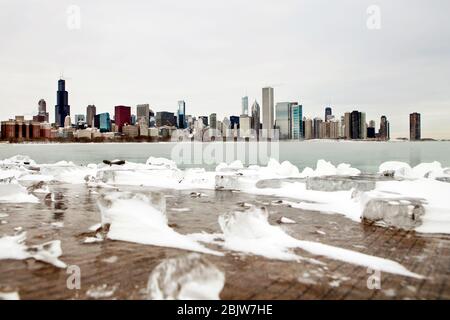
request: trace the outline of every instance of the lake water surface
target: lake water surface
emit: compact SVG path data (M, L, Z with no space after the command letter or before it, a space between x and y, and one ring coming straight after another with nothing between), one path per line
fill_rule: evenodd
M376 172L381 163L392 160L406 162L413 166L425 162L439 161L444 166L450 166L450 142L394 142L304 141L283 141L270 144L269 153L266 158L258 159L258 163L264 165L267 161L268 157L272 156L281 161L287 160L301 169L308 166L314 168L317 160L322 159L329 161L335 164L347 163L365 172ZM88 143L86 144L0 144L0 159L8 158L19 154L28 156L39 163L52 163L63 160L71 161L78 164L100 163L105 159L120 159L135 162L144 163L151 156L172 159L174 154L174 148L179 148L181 144L171 143L108 143L100 144ZM217 143L186 143L183 147L191 150L193 156L204 153L205 148L217 147L222 148L227 157L225 161L229 162L237 158L243 159L241 150L245 149L245 142L236 142ZM178 163L179 167L203 167L211 169L224 158L218 157L216 163L202 161L194 163Z

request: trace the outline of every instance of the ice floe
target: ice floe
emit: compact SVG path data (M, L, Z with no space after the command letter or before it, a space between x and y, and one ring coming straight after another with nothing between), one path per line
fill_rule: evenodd
M12 259L13 260L23 260L31 258L40 261L51 264L59 268L66 268L66 264L58 259L62 255L61 242L58 240L51 241L40 245L29 246L25 245L26 236L26 232L21 233L21 234L13 236L7 236L0 238L0 260Z
M226 275L204 257L195 253L165 260L158 265L152 272L149 277L147 288L147 295L148 299L157 300L220 300L219 295L223 288Z
M222 255L221 253L207 248L190 238L175 231L168 225L168 221L165 211L165 198L161 195L153 194L151 197L143 194L135 194L123 192L112 192L101 197L98 204L101 212L101 217L102 225L107 230L107 239L133 242L142 244L174 248L205 253L215 255Z

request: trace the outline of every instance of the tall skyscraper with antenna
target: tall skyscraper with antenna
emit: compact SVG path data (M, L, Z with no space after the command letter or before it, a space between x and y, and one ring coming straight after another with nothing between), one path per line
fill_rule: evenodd
M70 106L68 103L68 93L65 89L65 80L61 79L58 81L57 102L57 103L55 107L55 124L59 127L64 127L65 120L67 116L70 116Z

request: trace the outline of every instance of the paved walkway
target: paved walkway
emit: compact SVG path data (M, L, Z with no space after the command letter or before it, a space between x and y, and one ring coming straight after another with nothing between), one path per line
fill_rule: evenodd
M381 290L371 290L367 288L367 280L370 275L365 268L321 257L313 256L326 264L325 266L314 265L307 262L286 262L271 260L260 257L230 253L223 257L207 256L209 260L226 273L226 283L221 295L221 299L450 299L450 236L423 236L410 232L356 223L338 215L320 214L272 204L268 206L271 213L270 221L273 225L282 215L298 222L294 225L284 225L285 230L297 239L316 241L397 261L413 272L426 276L425 281L381 273ZM82 269L81 290L68 290L66 286L67 272L49 265L32 260L22 261L0 260L0 291L17 290L22 299L89 299L94 297L93 292L112 292L107 299L144 299L148 277L153 268L163 259L187 253L184 251L108 240L102 243L82 244L85 232L93 225L101 221L96 205L96 194L91 194L85 186L52 185L51 190L66 195L56 203L42 200L39 204L16 205L12 204L0 204L0 213L7 213L6 224L0 224L0 235L13 235L15 227L21 227L28 233L27 244L37 244L56 239L62 240L63 255L61 259L69 265L77 265ZM244 202L260 205L271 203L272 198L227 192L204 192L209 196L192 199L188 192L166 191L173 196L166 199L170 224L180 233L207 232L219 232L217 217ZM192 208L190 212L174 212L170 208ZM64 222L64 228L52 227L51 222ZM314 257L305 252L298 251L303 256ZM136 188L137 192L151 189Z

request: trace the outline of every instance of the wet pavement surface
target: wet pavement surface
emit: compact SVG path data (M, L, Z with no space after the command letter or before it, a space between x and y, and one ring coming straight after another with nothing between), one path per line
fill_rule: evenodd
M312 255L299 249L295 249L300 255L320 260L324 265L311 264L307 261L291 262L272 260L261 257L229 252L223 257L206 255L207 259L225 273L225 286L219 297L223 299L450 299L450 237L446 235L421 235L411 231L380 227L372 224L354 222L342 216L301 210L277 203L278 198L227 191L200 191L207 196L195 198L190 196L191 191L158 190L146 187L121 187L120 190L145 193L162 192L166 195L168 222L177 232L184 234L203 232L214 233L220 232L218 221L219 215L241 208L242 202L267 207L270 213L269 222L274 225L282 216L294 220L296 224L280 225L286 232L297 239L315 241L393 260L400 263L412 272L425 276L425 279L415 279L381 272L381 289L369 290L368 285L373 274L367 268ZM22 299L145 299L149 274L162 260L187 254L187 251L110 240L89 244L83 243L90 226L100 223L100 213L97 207L98 194L108 191L99 189L94 192L83 185L53 184L49 188L57 196L54 201L45 198L45 194L38 194L40 202L36 204L0 204L0 214L9 215L0 219L0 236L15 234L20 226L27 234L27 245L39 244L53 240L61 240L63 253L60 259L68 265L77 265L81 271L81 289L71 290L67 288L67 280L70 275L63 269L30 259L24 261L0 260L0 292L17 291Z

